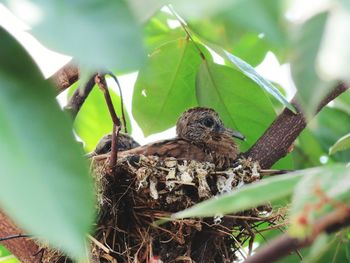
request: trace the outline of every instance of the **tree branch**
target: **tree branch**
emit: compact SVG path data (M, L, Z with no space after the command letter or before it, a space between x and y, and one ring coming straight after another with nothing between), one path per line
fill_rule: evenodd
M58 93L62 92L76 82L79 78L79 68L74 65L70 63L66 65L52 76L50 78L54 83L57 89Z
M121 122L116 113L113 104L108 88L104 75L100 74L95 75L95 82L104 94L107 105L112 119L113 124L112 139L111 153L110 162L110 168L114 171L117 161L117 157L118 151L117 147L118 143L118 138L119 132L121 128Z
M71 115L74 120L86 99L92 90L95 84L95 75L93 75L86 84L83 90L79 88L75 90L75 91L65 108L66 112L67 110Z
M39 262L41 257L34 255L39 251L39 247L33 239L23 237L23 238L10 239L6 240L2 240L1 243L8 249L22 262ZM0 237L5 238L9 236L18 235L22 234L24 232L16 226L1 210L0 213Z
M290 236L286 234L280 236L273 240L256 252L253 256L249 257L245 260L245 263L258 263L273 262L289 254L294 251L310 245L314 242L318 235L324 232L330 233L335 231L342 227L350 225L350 207L343 207L332 212L326 215L313 224L312 232L309 236L304 239L300 239Z
M307 122L298 104L294 98L291 103L297 108L297 114L295 114L286 108L275 120L259 139L244 155L251 158L255 161L259 161L261 167L265 169L269 168L277 161L288 154L293 143L307 125ZM326 105L331 101L348 89L348 87L343 83L341 83L333 89L320 104L317 109L317 113Z

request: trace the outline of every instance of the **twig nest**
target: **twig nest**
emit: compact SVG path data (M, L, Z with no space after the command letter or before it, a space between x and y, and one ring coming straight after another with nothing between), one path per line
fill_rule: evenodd
M232 262L236 257L236 252L246 240L253 239L256 225L261 222L268 222L277 216L266 214L269 209L269 205L228 216L218 215L213 218L200 219L188 219L169 221L163 221L173 213L180 211L209 198L233 191L246 184L252 183L261 179L259 172L260 168L258 164L246 159L239 159L228 170L218 171L212 163L204 163L191 160L181 160L173 158L160 159L156 156L135 155L119 159L115 174L111 174L108 165L109 160L99 161L92 163L98 189L99 208L100 214L93 241L92 253L97 262L150 262L155 258L162 260L156 262L191 262L195 253L200 250L201 243L215 238L206 262ZM208 238L198 238L202 233L208 233Z

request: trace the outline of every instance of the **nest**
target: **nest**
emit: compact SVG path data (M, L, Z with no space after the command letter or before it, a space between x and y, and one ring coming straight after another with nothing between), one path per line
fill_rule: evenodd
M271 225L280 224L282 211L273 212L269 204L232 215L220 215L210 218L197 218L166 221L172 213L180 211L212 197L235 190L246 184L253 183L261 179L259 164L246 159L239 159L229 169L218 172L213 164L194 161L178 160L174 158L160 159L156 156L144 156L140 155L123 158L118 160L117 168L114 174L110 172L107 160L94 161L92 165L98 190L99 218L94 237L90 237L92 248L92 254L93 262L198 262L232 262L246 255L241 247L248 245L248 254L251 253L257 226L262 224ZM54 252L45 254L46 262L64 262L68 260Z

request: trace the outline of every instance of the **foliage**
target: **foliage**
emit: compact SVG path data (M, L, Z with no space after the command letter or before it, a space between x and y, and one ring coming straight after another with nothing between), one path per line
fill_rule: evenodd
M254 68L262 61L268 51L272 52L281 63L290 63L293 80L298 90L298 98L308 118L314 112L323 96L339 81L348 81L350 47L344 44L349 35L338 29L346 26L350 13L348 1L335 0L321 12L316 12L296 22L285 18L291 9L287 2L278 0L162 1L135 0L105 1L47 1L31 0L30 4L39 16L28 22L32 27L31 33L47 47L70 55L89 72L110 69L119 74L134 71L139 71L133 94L132 111L127 113L136 120L146 136L174 126L176 119L187 108L198 105L213 107L218 111L225 124L242 132L248 139L240 146L243 151L252 146L274 119L281 106L295 110L283 94L269 81L258 74ZM91 228L94 216L93 187L81 147L75 141L71 129L73 125L57 105L51 85L43 79L32 60L15 39L1 28L0 71L0 150L1 179L0 204L26 231L48 241L76 258L84 257L86 235ZM317 167L278 178L272 178L241 189L216 200L210 200L176 216L200 216L237 211L293 194L291 216L297 216L306 204L312 204L317 197L312 189L321 184L324 193L349 204L349 169L339 164L349 162L350 98L348 91L323 110L310 124L296 142L295 149L279 167L290 169ZM85 143L85 150L90 151L103 134L111 130L111 122L101 93L95 89L84 105L74 125L75 131ZM305 250L309 262L321 262L326 258L335 258L334 245L344 257L349 238L342 239L332 236L320 237L310 250ZM21 0L2 1L15 12ZM328 207L325 211L312 213L313 221L333 209ZM292 223L292 233L301 233L301 227ZM118 95L113 94L113 102L119 110L120 104ZM339 64L342 68L335 71L334 67ZM316 255L322 251L324 257Z

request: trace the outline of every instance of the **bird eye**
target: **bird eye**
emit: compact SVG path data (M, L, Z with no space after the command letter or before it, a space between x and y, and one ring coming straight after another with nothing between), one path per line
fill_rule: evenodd
M207 127L212 127L214 125L214 121L213 119L209 117L210 118L205 118L202 120L202 124L206 126Z

